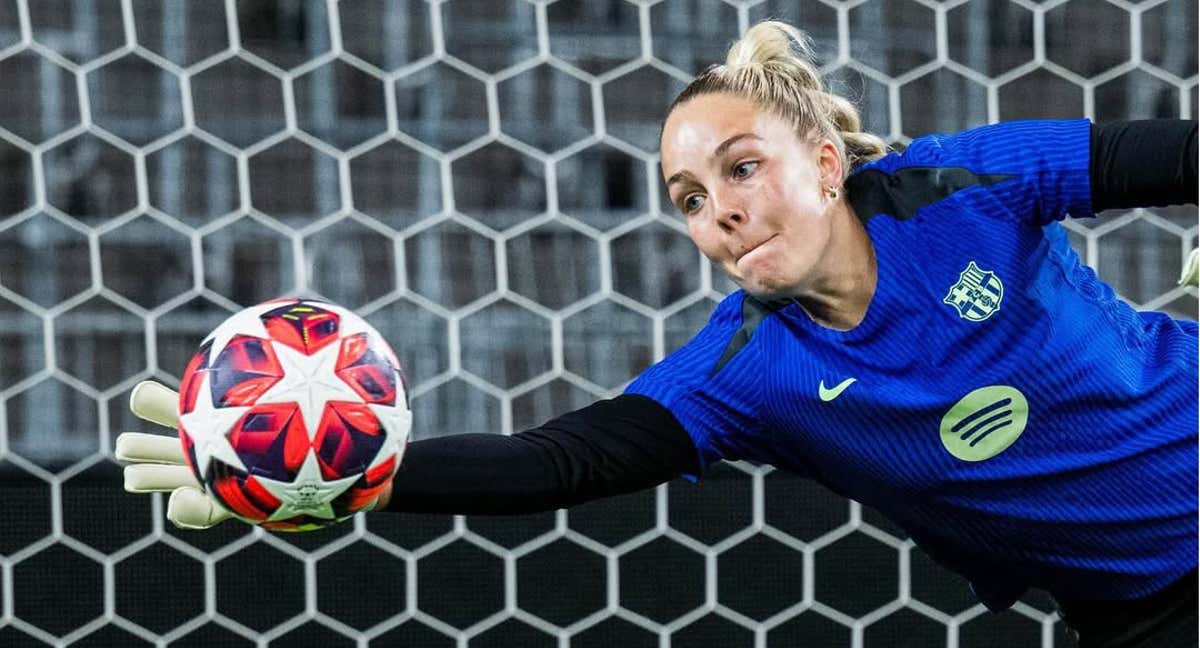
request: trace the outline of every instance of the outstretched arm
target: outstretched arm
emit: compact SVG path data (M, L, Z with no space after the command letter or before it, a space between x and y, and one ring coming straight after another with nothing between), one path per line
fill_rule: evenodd
M410 443L399 471L373 504L375 510L472 514L514 514L557 509L601 497L645 489L686 473L699 474L699 458L692 440L668 410L646 396L627 394L563 415L539 427L510 436L494 434L461 434ZM126 432L117 438L115 456L125 463L125 489L131 492L170 492L167 516L178 528L208 529L231 516L204 492L187 465L177 437ZM150 381L138 385L131 397L131 409L140 418L170 428L177 428L176 391Z
M1189 120L1158 119L1154 120L1120 121L1092 125L1090 173L1093 212L1109 209L1176 205L1197 202L1197 122Z
M470 514L513 514L551 510L567 507L597 498L645 489L686 473L699 473L699 459L691 438L668 410L646 396L626 394L571 412L535 428L509 436L490 434L464 434L411 442L398 473L380 497L376 510Z

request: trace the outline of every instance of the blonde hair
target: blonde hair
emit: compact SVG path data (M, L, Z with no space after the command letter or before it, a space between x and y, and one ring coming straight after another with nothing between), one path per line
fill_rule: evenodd
M713 93L726 93L746 98L790 122L800 137L824 137L835 143L843 160L844 173L865 162L883 157L887 152L887 146L879 137L863 131L859 111L849 100L828 91L818 72L806 36L794 27L781 21L764 21L756 24L728 49L725 64L711 66L692 81L675 99L667 111L667 116L679 105L697 96Z

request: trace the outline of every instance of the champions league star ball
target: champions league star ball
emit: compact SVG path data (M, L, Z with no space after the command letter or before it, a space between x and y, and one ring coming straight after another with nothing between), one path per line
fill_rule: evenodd
M310 300L284 299L253 306L230 317L207 337L186 368L180 388L179 434L189 466L209 495L239 519L274 530L304 531L336 523L371 505L400 465L412 422L401 366L385 340L365 320L338 306Z

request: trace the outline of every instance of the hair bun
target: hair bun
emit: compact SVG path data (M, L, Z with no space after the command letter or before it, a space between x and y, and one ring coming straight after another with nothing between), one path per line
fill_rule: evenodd
M823 89L823 85L817 73L811 46L807 37L792 25L778 21L763 21L754 25L728 49L725 65L730 68L759 65L786 73L800 81L804 87L811 89Z
M763 109L771 111L791 124L801 137L827 137L834 142L844 162L844 171L865 161L878 158L886 153L886 146L880 138L861 131L861 121L858 111L852 102L827 90L815 63L811 47L805 35L793 26L779 21L764 21L754 25L728 49L724 65L710 66L678 94L667 110L668 115L679 105L697 96L713 93L728 93L751 100Z

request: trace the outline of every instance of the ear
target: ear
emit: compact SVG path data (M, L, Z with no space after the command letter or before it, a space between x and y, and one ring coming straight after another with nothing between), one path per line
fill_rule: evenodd
M819 140L815 151L818 170L822 187L840 187L844 178L842 159L835 144L827 138Z

